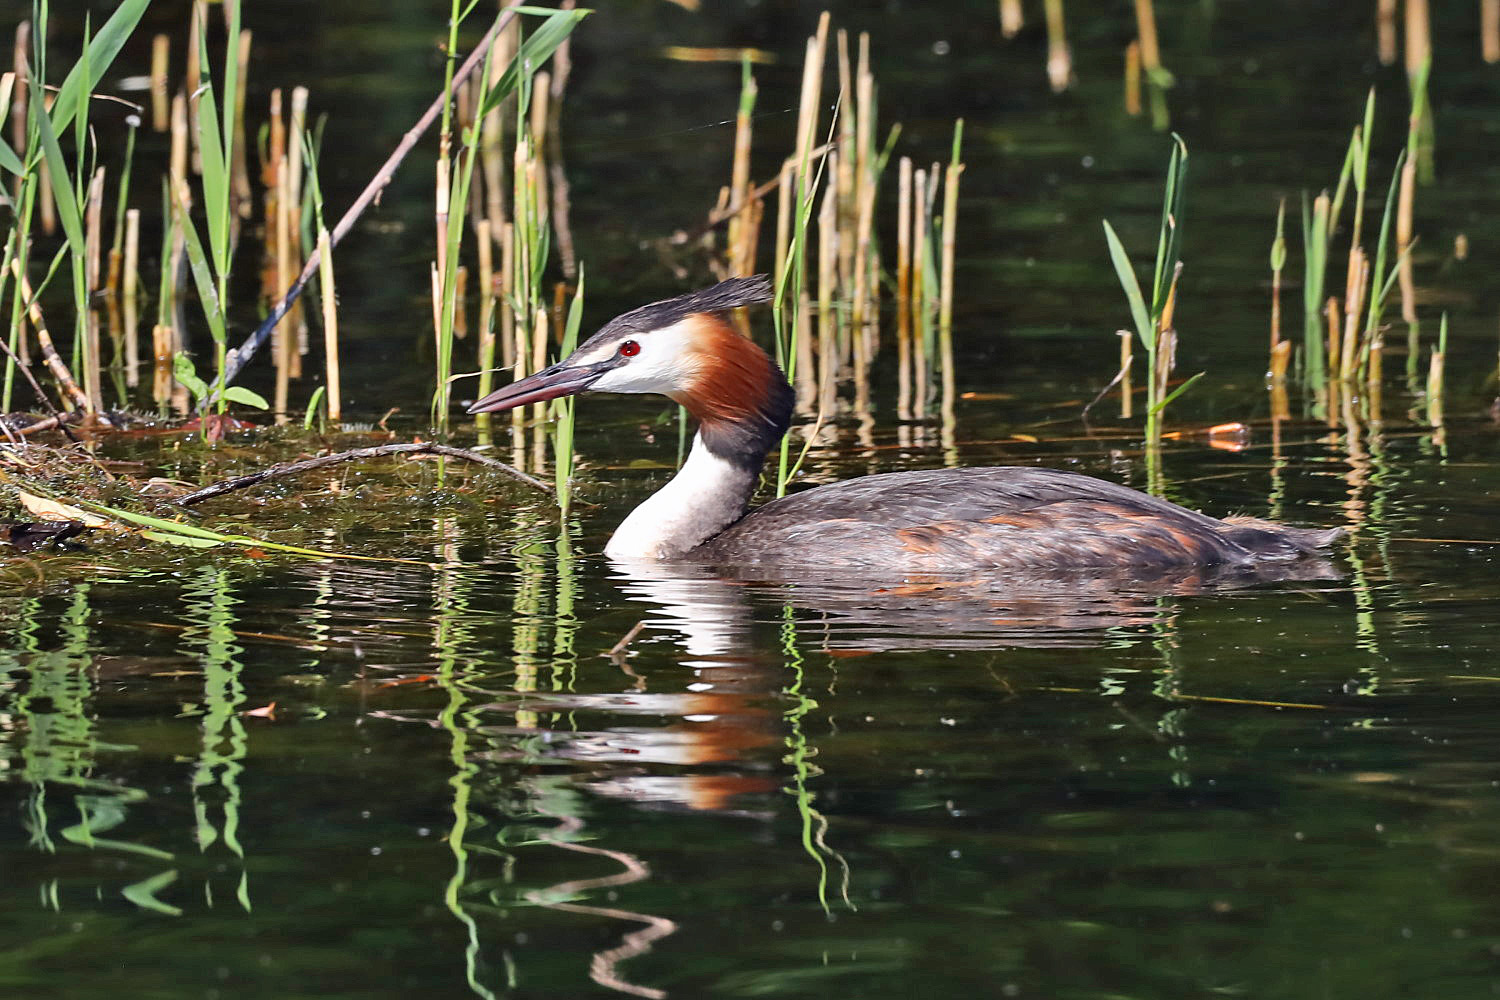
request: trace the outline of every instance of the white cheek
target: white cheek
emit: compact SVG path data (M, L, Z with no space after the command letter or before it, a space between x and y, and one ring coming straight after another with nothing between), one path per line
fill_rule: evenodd
M640 346L640 352L620 366L607 372L590 386L591 391L630 393L650 393L669 394L683 389L687 373L688 333L683 323L641 335L637 342Z

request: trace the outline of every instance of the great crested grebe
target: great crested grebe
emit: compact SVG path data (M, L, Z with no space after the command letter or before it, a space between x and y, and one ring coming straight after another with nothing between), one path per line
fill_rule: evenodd
M627 312L608 323L567 358L473 403L468 413L496 412L584 392L658 393L683 405L699 424L691 452L677 475L629 514L608 542L605 555L617 560L684 561L732 566L781 566L896 574L976 570L1044 571L1104 568L1148 570L1174 566L1250 566L1314 555L1341 537L1341 530L1298 529L1251 518L1216 519L1127 488L1071 472L1019 467L977 467L879 474L786 495L746 514L766 456L789 429L794 395L783 373L764 351L729 325L725 311L772 300L771 286L764 276L736 279Z

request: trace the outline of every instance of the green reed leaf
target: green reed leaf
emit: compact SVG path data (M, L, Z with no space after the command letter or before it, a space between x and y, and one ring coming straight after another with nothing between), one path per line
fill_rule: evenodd
M1133 266L1123 245L1110 223L1104 219L1103 224L1112 261L1119 281L1126 295L1137 332L1144 346L1149 350L1154 346L1155 333Z

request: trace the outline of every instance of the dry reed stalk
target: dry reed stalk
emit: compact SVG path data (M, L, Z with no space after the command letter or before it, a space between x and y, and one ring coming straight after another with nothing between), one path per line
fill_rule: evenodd
M1134 0L1140 53L1142 67L1148 74L1160 71L1162 67L1153 4L1153 0Z
M836 34L836 61L839 84L838 96L837 141L838 159L832 172L837 192L837 229L841 236L838 257L838 274L846 297L852 290L858 210L858 195L856 177L859 161L857 150L858 128L858 103L847 30L841 29Z
M1007 39L1012 38L1020 31L1024 23L1023 11L1020 0L999 0L999 13L1002 36Z
M277 174L275 225L277 287L286 287L292 278L291 241L290 166L284 152L278 163ZM276 380L274 409L278 422L285 422L289 411L289 382L297 354L296 332L291 328L291 316L287 315L277 326L274 343L276 351Z
M1429 424L1435 427L1442 427L1443 417L1444 376L1448 326L1448 319L1445 312L1441 321L1438 343L1431 355L1427 384L1427 411Z
M1045 0L1045 12L1048 41L1047 73L1052 90L1057 94L1067 90L1073 83L1073 70L1070 50L1066 38L1063 0Z
M1393 65L1397 57L1397 31L1396 26L1397 0L1377 0L1376 20L1377 26L1377 46L1380 62L1384 65Z
M547 139L547 123L551 99L551 74L545 71L535 74L530 107L529 131L531 140L528 168L530 172L529 187L534 193L536 208L536 224L539 232L550 224L550 189L547 173L542 166L552 154Z
M86 286L90 293L102 290L102 268L103 252L102 215L105 178L105 167L98 167L89 185L85 216Z
M12 146L18 157L24 158L27 152L29 84L29 55L31 48L31 24L29 20L23 20L17 25L13 50L14 87L10 109L12 124ZM22 180L18 177L17 182L18 189Z
M328 421L332 424L341 422L341 374L338 338L337 299L331 252L331 241L329 232L323 226L318 233L320 293L324 334L326 373L326 393L325 400Z
M58 353L48 330L39 304L18 258L12 258L10 265L12 275L18 283L23 298L27 304L27 311L43 360L66 395L78 409L91 414L96 409L92 398L80 388Z
M1405 0L1404 12L1405 16L1405 67L1409 78L1414 80L1431 58L1431 30L1428 0Z
M56 234L57 226L56 205L50 171L42 170L38 176L39 181L37 199L37 205L40 215L40 219L44 233L51 236Z
M165 405L173 393L172 365L175 334L170 326L158 324L153 326L152 336L153 358L153 399L159 405Z
M577 273L577 258L570 222L570 189L564 165L561 126L563 103L571 73L571 34L561 42L552 55L549 94L546 117L548 174L551 188L552 220L561 270L567 281L575 280ZM576 0L562 0L559 10L576 10ZM564 330L563 310L556 325L559 331Z
M130 209L126 211L121 283L124 314L125 373L127 386L132 388L138 386L138 282L140 209Z
M878 273L878 264L875 260L874 227L876 165L874 145L876 110L874 77L870 69L870 35L863 31L860 35L855 79L855 193L857 214L854 247L851 316L852 336L863 339L866 326L872 324L877 315L872 302L872 293L879 285L873 279Z
M824 11L820 16L815 34L807 41L800 96L796 144L793 155L799 165L799 172L802 168L801 161L812 150L814 136L819 135L820 104L830 18L829 11Z
M508 97L485 117L482 126L480 151L487 217L492 238L500 239L506 224L505 201L506 182L505 175L504 137L508 110L514 98ZM494 43L489 72L488 89L493 90L498 84L515 53L517 42L517 25L512 23L500 32Z
M441 320L443 308L443 286L442 273L438 266L435 262L429 262L430 272L430 303L432 315L435 347L440 349L441 329Z
M508 369L516 364L516 340L514 311L509 294L499 296L500 320L500 331L498 338L502 354L502 365ZM513 287L515 246L514 223L507 222L502 225L500 240L501 254L501 265L499 279L499 287L508 291Z
M1340 377L1347 381L1353 381L1357 374L1360 349L1360 329L1366 292L1369 282L1370 262L1363 250L1356 246L1351 251L1346 274L1344 331L1341 344Z
M1431 355L1427 386L1427 395L1426 404L1428 423L1436 428L1444 423L1444 410L1443 401L1444 393L1445 355L1443 351L1434 350Z
M1270 356L1270 375L1273 382L1284 381L1291 356L1292 340L1282 340L1275 345Z
M292 91L290 107L290 122L287 139L287 163L286 210L288 217L288 234L287 259L294 267L303 259L301 214L303 201L304 157L307 106L309 94L306 86L297 86ZM297 348L292 357L291 378L302 378L302 356L308 353L309 331L305 313L300 302L293 305L291 313L291 325L297 335ZM285 287L290 278L289 273L279 287Z
M544 304L536 307L532 329L532 355L529 368L533 372L538 372L546 367L549 344L549 313ZM546 420L551 404L537 403L531 406L531 418L539 424Z
M1124 92L1124 109L1130 116L1138 116L1142 113L1141 94L1141 83L1142 71L1140 42L1134 39L1127 47L1125 51Z
M1483 59L1487 63L1500 62L1500 0L1481 0L1481 46Z
M1396 241L1398 280L1401 296L1401 311L1403 320L1409 324L1416 324L1414 276L1410 251L1413 238L1414 198L1418 168L1414 158L1409 157L1403 165L1399 188L1396 224Z
M795 374L796 410L800 415L809 416L813 414L818 394L817 376L815 364L814 329L812 318L812 302L808 291L804 288L797 301L799 335L796 339L796 369Z
M233 161L231 169L231 181L236 217L243 219L251 218L253 210L253 193L249 175L248 152L251 144L247 142L245 122L249 63L252 44L252 33L247 29L241 31L238 41L237 59L238 63L236 92L233 105L234 120Z
M732 165L729 206L734 215L730 218L728 234L728 260L730 276L748 276L754 273L754 260L744 257L747 240L745 230L751 221L745 211L751 190L751 155L753 139L753 111L758 92L755 78L747 72L742 87L741 103L737 112L734 152Z
M944 180L943 223L940 270L939 315L939 330L945 341L951 341L945 345L945 353L951 354L952 302L956 246L957 214L957 205L960 177L964 170L964 164L957 159L963 128L963 119L959 118L956 125L954 159L945 169ZM944 357L945 364L951 361L951 357ZM950 372L944 378L952 377Z
M792 208L795 197L796 162L792 157L783 162L778 188L775 256L774 260L776 281L785 271L790 245Z
M839 354L836 343L836 328L834 311L835 287L837 283L838 214L837 193L832 185L825 188L818 222L818 362L820 367L818 377L818 407L821 413L831 412L834 402Z
M198 94L201 83L200 54L200 43L207 24L207 0L193 0L190 12L190 24L185 69L186 75L183 92L188 96L189 130L192 172L196 174L202 173L201 152L199 146L200 131L199 124L199 101L192 99Z
M1339 305L1337 297L1330 296L1326 302L1325 311L1330 382L1338 382L1341 377L1340 369L1342 354L1341 326Z
M926 302L924 260L928 237L928 171L919 169L913 172L912 188L913 192L910 279L911 329L912 333L914 380L913 407L914 415L921 417L926 414L929 371L926 332Z
M286 152L287 140L285 120L283 114L283 93L281 88L273 88L269 97L269 115L267 139L267 158L263 175L268 197L274 203L275 193L279 186L278 173L283 158ZM268 223L268 229L274 229L274 220Z
M150 75L150 90L152 98L152 123L154 132L163 133L168 130L170 122L170 102L168 82L170 51L170 35L163 33L155 35L153 39Z
M913 165L910 157L901 157L898 168L897 278L898 336L909 336L911 326L912 298L913 292L911 279L914 256L913 245Z
M188 163L188 125L189 121L187 100L184 94L180 93L173 97L171 109L169 158L169 178L171 189L174 193L186 187Z
M1131 419L1133 414L1133 343L1136 335L1132 330L1117 330L1117 336L1120 341L1119 369L1120 375L1120 415L1122 419Z
M455 339L459 340L466 339L468 335L468 329L466 303L468 279L468 266L459 263L454 272L454 283L453 334Z
M488 218L482 218L475 223L476 246L480 302L478 321L477 352L480 382L474 398L483 398L490 390L493 384L492 372L495 356L495 340L494 317L495 303L493 253L493 239ZM476 425L487 432L491 423L486 413L476 416Z
M441 345L443 278L447 271L449 205L451 197L451 135L445 132L440 139L440 151L435 168L434 209L435 243L436 252L434 298L434 329L435 343Z

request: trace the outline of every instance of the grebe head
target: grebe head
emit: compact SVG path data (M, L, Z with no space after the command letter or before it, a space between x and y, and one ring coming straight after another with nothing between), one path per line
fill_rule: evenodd
M724 316L731 309L771 301L772 289L767 277L732 278L712 287L634 309L612 320L565 359L529 377L495 391L469 407L468 413L498 412L584 392L651 393L664 395L683 405L698 420L705 444L721 457L758 468L766 452L787 431L793 395L783 374L758 346L738 333Z

